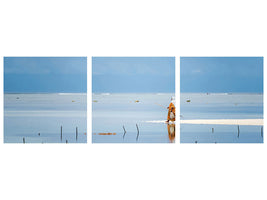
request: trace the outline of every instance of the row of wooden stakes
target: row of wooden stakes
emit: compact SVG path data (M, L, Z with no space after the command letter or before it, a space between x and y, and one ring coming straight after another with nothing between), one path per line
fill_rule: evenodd
M63 137L63 128L61 125L60 132L60 137L62 143ZM78 127L76 127L76 142L78 139ZM25 138L24 136L23 138L23 143L25 144L26 143ZM68 143L68 140L66 140L66 143ZM37 134L40 136L40 133Z
M139 135L139 129L137 124L136 123L137 132L136 141L138 141ZM123 126L124 134L123 135L123 139L124 139L126 132L124 125Z

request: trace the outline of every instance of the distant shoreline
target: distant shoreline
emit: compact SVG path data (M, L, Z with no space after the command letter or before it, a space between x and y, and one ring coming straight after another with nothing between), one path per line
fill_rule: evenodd
M225 92L180 92L180 94L204 94L208 95L217 94L217 95L219 94L223 95L227 95L242 94L259 94L263 95L265 93L255 92L227 92L229 93Z
M87 92L78 92L80 93L76 92L78 93L72 92L68 92L70 93L64 92L53 92L55 93L51 92L43 92L33 93L35 92L31 93L30 92L28 93L14 93L4 92L4 94L87 94Z
M165 92L167 93L159 92L140 92L132 93L134 92L130 93L131 92L127 93L123 93L113 92L115 93L109 92L99 92L95 93L97 92L92 92L93 96L94 94L97 95L105 95L109 94L107 95L112 94L155 94L159 95L170 94L175 94L175 92Z

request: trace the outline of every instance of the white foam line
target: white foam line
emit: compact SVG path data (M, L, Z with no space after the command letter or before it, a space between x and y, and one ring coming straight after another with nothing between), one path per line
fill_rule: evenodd
M263 126L264 122L264 120L262 119L202 119L204 120L200 119L202 120L180 120L180 123L183 124L209 124L226 125L244 125L259 126Z
M144 121L147 123L167 123L166 120L152 120L150 121ZM169 120L169 124L175 124L175 120L174 122L170 121Z

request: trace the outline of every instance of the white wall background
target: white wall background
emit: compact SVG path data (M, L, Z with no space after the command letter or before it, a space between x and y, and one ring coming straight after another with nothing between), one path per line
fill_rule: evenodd
M203 199L207 200L222 199L249 199L266 200L267 156L266 144L187 144L179 145L179 134L177 134L177 144L91 144L90 132L91 128L91 56L176 56L176 79L177 105L179 105L179 56L266 56L266 8L265 1L229 0L220 1L208 0L172 0L159 1L137 0L133 1L119 0L78 0L74 1L52 0L41 1L31 0L0 0L0 56L87 56L88 62L88 144L70 145L50 144L41 145L35 144L0 144L0 198L5 200L14 199L50 199L91 199L98 200L117 199L169 199ZM3 131L3 77L1 68L0 84L1 104L0 126ZM1 67L4 61L1 57Z

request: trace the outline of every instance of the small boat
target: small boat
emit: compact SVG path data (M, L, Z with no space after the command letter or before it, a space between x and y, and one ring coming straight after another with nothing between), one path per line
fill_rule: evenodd
M186 102L190 102L192 101L188 99L187 101L186 99Z

